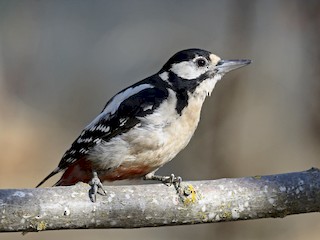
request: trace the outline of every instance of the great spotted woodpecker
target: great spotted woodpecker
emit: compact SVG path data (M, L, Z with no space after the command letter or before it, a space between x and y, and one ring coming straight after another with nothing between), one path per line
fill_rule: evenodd
M174 158L189 142L199 122L201 109L206 96L210 95L216 84L226 72L248 65L251 60L222 60L217 56L207 51L199 49L187 49L177 53L168 60L159 72L122 90L108 101L101 113L88 125L84 129L63 156L57 168L52 171L44 180L39 183L38 187L51 177L59 172L64 171L62 177L54 186L61 186L72 185L80 181L92 184L90 198L95 202L97 190L101 189L102 193L105 193L101 182L125 179L141 178L173 183L180 182L181 178L172 176L159 176L154 174L160 167Z

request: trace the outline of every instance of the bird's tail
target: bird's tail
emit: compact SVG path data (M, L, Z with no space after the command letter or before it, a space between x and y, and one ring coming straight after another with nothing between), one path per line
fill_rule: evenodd
M91 161L89 161L84 157L82 157L74 162L63 169L56 168L48 177L43 180L43 182L56 173L65 170L63 174L60 179L52 186L68 186L73 185L79 182L81 182L88 183L92 178L92 165Z
M40 186L50 178L62 170L62 169L58 167L53 171L39 183L36 187L37 188Z

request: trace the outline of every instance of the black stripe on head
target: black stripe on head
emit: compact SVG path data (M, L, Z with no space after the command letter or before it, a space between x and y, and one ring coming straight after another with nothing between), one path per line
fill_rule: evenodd
M161 71L167 71L171 68L172 64L179 63L184 61L188 61L195 58L197 56L202 56L209 60L210 62L210 54L212 53L205 50L199 49L193 48L195 49L189 49L183 50L179 52L172 56L162 68Z

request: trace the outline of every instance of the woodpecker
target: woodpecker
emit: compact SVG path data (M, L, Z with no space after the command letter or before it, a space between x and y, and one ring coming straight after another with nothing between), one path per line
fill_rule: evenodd
M166 163L173 159L189 142L197 127L200 117L201 108L206 97L210 95L216 84L225 73L252 63L248 59L234 60L224 60L208 51L200 49L188 49L175 53L164 65L159 72L136 83L122 90L109 100L99 115L83 129L80 135L72 144L70 148L66 151L57 167L36 186L38 187L55 174L64 171L63 175L54 186L64 186L73 185L80 181L91 184L90 197L93 203L96 199L96 194L100 189L104 195L106 193L102 186L102 181L112 181L126 179L143 178L147 180L157 180L167 183L180 183L181 178L173 176L159 176L154 173Z

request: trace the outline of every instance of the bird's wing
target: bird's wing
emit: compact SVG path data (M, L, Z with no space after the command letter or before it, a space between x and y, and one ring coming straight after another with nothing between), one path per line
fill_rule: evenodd
M82 132L79 137L75 140L70 148L63 156L57 168L58 171L65 169L79 159L86 156L92 148L101 142L101 140L108 141L112 138L128 131L141 121L138 119L152 113L168 96L168 90L157 88L149 84L143 84L134 87L130 87L115 95L107 104L103 110Z

